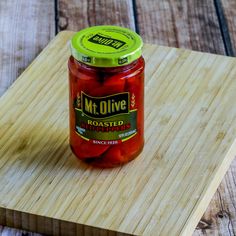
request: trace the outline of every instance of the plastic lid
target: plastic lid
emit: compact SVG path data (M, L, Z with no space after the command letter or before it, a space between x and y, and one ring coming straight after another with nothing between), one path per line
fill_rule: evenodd
M84 63L90 65L98 67L113 67L126 65L137 59L141 56L141 51L143 44L141 37L136 33L129 29L117 26L96 26L87 28L82 30L78 32L72 37L71 42L71 51L72 55L75 59Z

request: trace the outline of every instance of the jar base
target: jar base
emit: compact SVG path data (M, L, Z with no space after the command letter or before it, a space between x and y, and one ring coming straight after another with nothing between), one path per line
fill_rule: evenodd
M142 151L144 146L144 145L145 144L141 145L137 152L136 152L132 155L125 159L125 161L115 162L109 162L105 160L104 161L104 157L88 158L84 159L80 158L79 157L76 153L71 145L70 146L73 153L76 157L76 158L85 163L96 168L103 168L101 169L108 168L113 168L122 166L130 162L138 157Z

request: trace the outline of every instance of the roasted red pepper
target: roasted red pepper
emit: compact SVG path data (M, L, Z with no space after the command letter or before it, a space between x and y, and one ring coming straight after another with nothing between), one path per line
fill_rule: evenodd
M115 62L107 60L110 58L99 58L99 49L96 48L98 55L92 56L88 53L88 57L84 59L84 55L80 54L79 45L75 44L82 41L73 38L71 43L72 47L72 55L69 60L69 76L70 98L69 104L70 108L70 144L73 151L78 158L96 166L103 167L114 167L128 162L136 157L142 150L144 142L144 74L144 60L140 54L130 55L126 54L127 62L119 55L119 59L125 65L110 65ZM102 27L91 27L90 29L95 28L92 35L90 31L89 37L86 36L86 30L75 37L81 38L83 34L87 39L88 47L92 47L91 42L97 44L104 44L105 50L109 47L122 47L126 44L131 45L132 37L128 42L124 36L117 36L123 28L106 26ZM136 34L129 30L125 34ZM142 43L139 43L137 47L140 50ZM113 35L115 29L118 33ZM105 37L110 31L110 36Z

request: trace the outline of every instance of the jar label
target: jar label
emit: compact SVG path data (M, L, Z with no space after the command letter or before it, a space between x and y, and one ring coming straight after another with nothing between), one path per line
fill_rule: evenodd
M117 144L125 141L136 135L137 131L137 109L132 109L135 105L135 97L133 93L130 98L130 92L125 92L102 97L93 97L82 92L77 96L74 104L75 112L75 129L77 134L88 141L98 144Z

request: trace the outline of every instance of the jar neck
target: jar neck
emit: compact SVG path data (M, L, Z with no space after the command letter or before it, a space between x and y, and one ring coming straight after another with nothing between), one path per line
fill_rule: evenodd
M72 55L74 62L83 68L87 70L93 71L97 71L111 73L121 72L126 71L131 69L137 65L138 61L141 57L137 59L129 64L123 66L109 67L99 67L88 65L75 59Z

